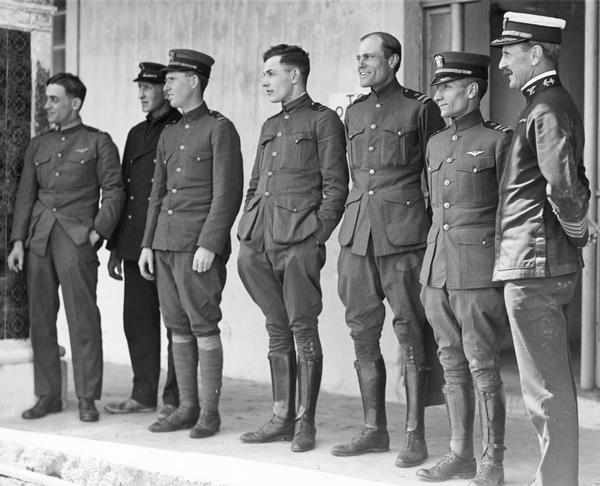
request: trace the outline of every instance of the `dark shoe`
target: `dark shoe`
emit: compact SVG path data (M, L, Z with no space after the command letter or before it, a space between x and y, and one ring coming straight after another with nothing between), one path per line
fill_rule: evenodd
M504 484L504 473L503 464L495 461L487 455L484 455L477 469L477 473L474 479L468 483L468 486L500 486Z
M115 414L144 413L156 411L156 406L148 406L141 403L131 398L125 400L120 402L112 402L105 405L104 408L108 413Z
M413 467L421 464L428 458L428 452L426 442L424 438L420 433L414 432L407 432L407 441L405 449L398 454L396 461L396 467Z
M198 423L191 429L189 436L191 438L206 438L214 435L219 430L221 423L220 415L218 411L206 411L206 413L203 408Z
M25 410L22 414L22 418L28 420L41 418L50 413L58 413L62 411L62 402L61 397L48 395L39 397L37 402L32 408Z
M84 422L95 422L99 420L99 413L92 398L79 398L79 402L78 406L79 410L79 419Z
M287 419L283 419L274 415L273 415L271 419L257 431L245 433L240 436L240 440L244 443L264 443L283 440L284 441L291 441L294 435L294 421Z
M331 454L335 456L339 456L343 457L359 455L364 453L373 452L385 452L389 451L389 436L387 429L381 430L373 429L365 426L359 435L353 438L349 443L336 445L331 450Z
M173 413L177 410L177 406L176 406L172 404L165 404L159 411L157 415L157 419L158 421L163 420L167 418Z
M158 420L149 426L149 430L156 433L165 432L170 432L179 430L192 428L198 420L199 414L199 407L186 407L185 409L180 407L164 420Z
M311 450L315 448L316 427L304 418L296 421L295 432L291 447L292 452L303 452Z
M440 482L452 479L470 479L474 477L476 473L476 463L474 458L461 458L450 451L430 469L419 469L416 474L419 479L431 482Z

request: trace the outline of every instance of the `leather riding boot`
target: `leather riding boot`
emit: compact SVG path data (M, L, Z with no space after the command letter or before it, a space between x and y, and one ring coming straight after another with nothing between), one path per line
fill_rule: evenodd
M404 377L406 397L406 444L404 449L398 455L396 461L396 466L401 467L412 467L422 464L428 456L427 446L425 441L424 428L425 396L426 395L429 369L412 364L406 364Z
M294 437L292 442L291 449L294 452L302 452L314 449L316 432L315 425L315 417L317 401L320 388L322 373L322 358L318 358L313 360L307 360L300 358L298 360L298 393L299 395Z
M430 469L420 469L416 475L421 479L427 481L443 481L455 478L467 479L474 478L476 471L476 464L473 449L473 428L475 401L473 386L472 382L459 384L446 384L444 390L451 434L450 451Z
M382 357L372 362L355 362L363 406L364 418L363 430L348 443L336 445L331 449L331 453L336 456L349 456L358 455L369 452L385 452L389 450L389 436L387 428L385 405L386 370L384 361Z
M480 392L478 397L480 418L482 433L482 458L478 467L476 476L472 481L468 483L468 486L498 486L504 484L504 475L503 462L505 449L504 444L505 423L506 411L505 398L502 386L495 393Z
M245 443L263 443L281 440L288 441L292 440L294 433L295 399L296 377L296 365L295 350L285 354L273 354L269 355L272 384L273 402L273 417L258 430L242 434L239 439Z

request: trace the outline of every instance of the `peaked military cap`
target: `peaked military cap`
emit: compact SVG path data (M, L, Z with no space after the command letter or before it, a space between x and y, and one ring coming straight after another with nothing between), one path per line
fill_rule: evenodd
M165 80L165 73L161 70L165 68L165 65L157 63L151 62L140 62L139 65L140 71L137 77L132 81L137 82L146 82L158 84L164 84Z
M192 71L200 74L208 78L210 77L211 67L214 63L214 59L210 56L201 52L189 49L172 49L169 53L169 63L163 70L164 72L175 71Z
M503 29L501 37L492 41L491 46L496 47L530 41L544 42L557 44L561 44L561 33L566 25L566 21L560 18L513 12L506 12L504 16L503 25Z
M479 78L484 80L488 80L488 68L491 59L489 55L455 51L439 52L433 56L436 68L431 85L432 86L458 79L470 77Z

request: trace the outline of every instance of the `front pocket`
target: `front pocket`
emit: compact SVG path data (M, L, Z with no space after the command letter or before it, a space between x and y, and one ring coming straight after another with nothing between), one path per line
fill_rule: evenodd
M179 187L192 186L212 181L212 152L196 152L181 156L181 166L183 173L183 177L180 181Z
M498 184L496 174L496 165L494 157L488 156L479 156L457 161L457 189L459 192L459 198L460 202L475 203L495 202L497 199L497 188Z
M386 231L389 243L398 246L419 244L426 241L430 225L430 221L425 209L424 196L420 189L410 189L381 195L381 202L383 221Z
M58 171L61 175L61 182L63 186L74 188L86 186L97 182L97 177L96 173L97 161L96 153L87 151L83 154L74 153L70 154L65 164L59 167Z
M35 168L37 182L40 187L46 187L49 182L50 163L51 157L46 157L40 159L34 160L34 164Z
M244 210L241 217L239 222L238 227L237 235L240 240L246 241L251 239L251 235L253 230L255 226L259 208L258 204L261 199L261 196L256 196L250 200L247 206Z
M274 202L273 229L273 240L277 243L287 244L296 243L302 241L315 232L319 228L317 213L319 202L296 196L276 196Z
M338 236L338 241L341 246L347 246L352 242L359 213L361 199L363 195L362 191L356 190L351 190L345 204L345 210Z

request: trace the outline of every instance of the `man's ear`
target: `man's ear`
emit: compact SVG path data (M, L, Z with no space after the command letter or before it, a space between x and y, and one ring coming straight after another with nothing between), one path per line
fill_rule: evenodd
M532 66L535 66L540 63L543 58L543 50L541 46L537 44L533 45L529 52Z
M393 69L398 66L399 66L400 60L399 55L395 53L396 54L392 54L388 59L388 63L392 69Z
M72 108L77 111L79 111L82 105L82 101L79 97L75 97L71 99Z

